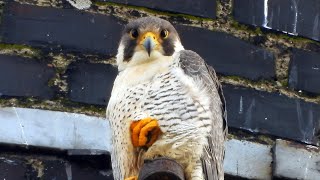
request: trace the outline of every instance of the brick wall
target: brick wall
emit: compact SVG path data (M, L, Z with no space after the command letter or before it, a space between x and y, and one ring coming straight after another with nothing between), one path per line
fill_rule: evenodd
M319 169L320 156L319 152L320 118L320 0L201 0L193 1L179 0L175 1L165 0L140 1L108 0L82 1L89 2L90 7L82 10L77 9L64 0L5 0L0 7L0 107L0 122L6 122L8 111L12 116L13 122L18 121L17 133L23 132L20 139L10 138L15 135L8 125L4 126L2 134L9 136L0 140L2 146L18 152L13 155L4 150L0 155L0 169L10 167L7 174L0 172L0 178L31 179L55 177L59 179L69 179L71 173L76 180L83 172L83 177L110 179L110 166L98 167L86 161L101 163L99 156L109 153L92 154L92 144L107 144L106 146L97 146L97 150L108 150L108 143L100 139L81 146L82 140L70 140L70 146L64 146L56 142L59 137L51 133L59 134L69 127L61 122L49 126L57 129L44 131L42 142L48 135L53 143L40 143L33 138L25 128L29 122L29 131L43 131L38 126L39 122L32 124L35 115L46 110L41 117L49 121L41 124L42 129L58 119L71 118L74 123L82 122L70 117L85 115L83 122L94 124L98 121L104 121L106 107L117 70L114 66L116 51L122 28L129 20L146 16L157 16L168 20L174 24L180 35L185 48L196 51L211 65L215 68L222 82L227 102L228 122L230 131L225 168L228 176L253 179L290 178L313 179L320 176ZM285 160L291 153L306 160L302 162L292 162L292 167L286 164ZM81 136L92 136L83 130L83 134L75 130ZM56 167L56 171L42 170L49 167ZM307 172L298 171L299 167L306 167ZM15 168L20 169L21 174L13 173ZM72 156L71 149L76 149L77 154ZM239 154L235 153L241 147L244 152ZM54 111L66 112L59 115ZM303 177L296 172L306 173ZM87 167L93 171L84 171ZM91 121L91 117L99 118ZM31 109L38 109L37 113Z

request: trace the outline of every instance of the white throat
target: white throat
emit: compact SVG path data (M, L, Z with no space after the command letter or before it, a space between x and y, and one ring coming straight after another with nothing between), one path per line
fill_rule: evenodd
M166 72L169 70L169 66L173 63L173 56L162 56L162 57L152 61L132 66L128 66L120 72L117 78L119 83L120 81L122 85L123 83L127 86L132 86L138 84L139 84L150 81L155 75Z

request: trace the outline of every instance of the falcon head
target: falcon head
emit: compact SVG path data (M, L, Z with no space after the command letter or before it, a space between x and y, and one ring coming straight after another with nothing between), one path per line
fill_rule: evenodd
M117 58L117 63L119 70L123 70L127 67L133 66L151 61L155 61L163 56L171 56L175 53L183 49L179 36L177 32L171 23L165 20L155 17L145 17L134 20L130 22L126 25L122 35L118 49Z

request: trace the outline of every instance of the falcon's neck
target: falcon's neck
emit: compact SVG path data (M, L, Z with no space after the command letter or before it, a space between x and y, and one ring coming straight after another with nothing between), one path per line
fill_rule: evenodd
M126 85L134 85L150 81L155 75L169 71L169 66L174 63L174 59L176 54L180 51L184 49L180 41L176 41L174 44L175 53L171 56L165 56L161 53L157 52L152 52L150 56L144 51L136 52L128 63L123 61L124 46L120 44L118 51L117 57L117 61L118 69L120 70L119 74L117 78L117 82L122 83Z
M154 60L139 64L125 68L123 71L119 72L118 80L127 85L134 85L147 82L151 80L155 75L163 73L168 71L169 70L169 66L173 63L173 56L163 56L159 58Z

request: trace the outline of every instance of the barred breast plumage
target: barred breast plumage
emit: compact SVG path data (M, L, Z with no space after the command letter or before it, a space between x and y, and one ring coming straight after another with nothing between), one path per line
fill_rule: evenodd
M113 142L112 159L113 167L118 169L114 174L115 180L122 180L126 177L137 174L142 161L140 160L163 156L173 158L185 168L187 179L204 179L204 174L203 163L200 159L207 153L216 153L213 158L218 158L217 161L223 160L223 148L221 145L222 137L218 138L218 144L212 144L220 147L215 147L216 151L211 150L212 143L208 143L208 137L210 137L214 126L218 126L216 134L223 134L222 120L223 116L221 100L217 89L210 89L205 84L203 80L192 77L185 72L181 66L181 55L177 54L174 58L159 60L134 67L126 69L120 73L115 81L110 101L107 110L107 116L113 129L117 129L117 131L113 131ZM157 119L163 133L157 141L145 152L133 147L130 140L129 127L132 120L138 120L147 117L152 117ZM221 176L221 172L218 172L215 176ZM155 65L162 67L154 69ZM212 164L212 166L221 166L216 164ZM128 166L130 170L125 170Z

